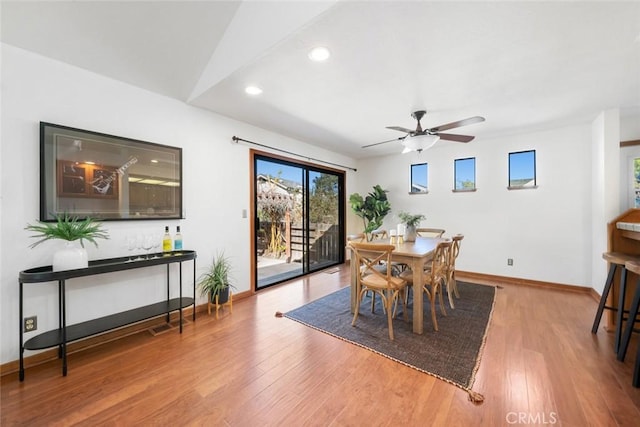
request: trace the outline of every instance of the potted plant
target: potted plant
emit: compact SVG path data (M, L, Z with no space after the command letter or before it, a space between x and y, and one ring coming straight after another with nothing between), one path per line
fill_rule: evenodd
M419 225L420 221L426 218L423 214L410 214L406 212L402 211L397 214L401 221L405 226L404 240L410 242L416 240L417 234L417 226Z
M355 214L363 219L364 227L364 232L369 242L371 239L371 232L381 227L385 216L390 212L391 207L386 195L387 190L382 189L379 185L375 185L372 190L364 199L360 194L356 193L351 194L349 200L351 207Z
M102 229L102 225L98 220L88 217L82 220L67 213L55 215L55 222L49 223L45 223L41 222L37 225L27 224L25 230L36 232L31 237L41 239L30 245L33 248L46 241L56 239L65 241L66 243L64 248L54 253L53 258L53 271L59 271L88 267L88 261L87 253L84 247L84 240L91 242L97 247L98 245L96 239L109 239L108 235L106 231ZM74 246L72 242L79 241L80 247Z
M201 292L201 296L208 295L209 302L220 305L227 303L229 296L229 289L236 287L230 282L232 266L229 258L223 252L219 252L213 259L212 263L208 266L205 272L200 276L198 285Z

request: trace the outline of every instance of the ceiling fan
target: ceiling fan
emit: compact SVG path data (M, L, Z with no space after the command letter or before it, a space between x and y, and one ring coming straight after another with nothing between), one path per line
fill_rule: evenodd
M485 117L476 116L423 130L420 121L426 113L425 109L412 113L412 117L417 120L417 125L415 130L413 130L398 126L387 126L386 128L406 133L405 136L385 141L363 146L362 148L366 148L383 144L394 141L400 141L404 147L403 153L414 151L420 152L433 146L439 139L466 143L476 138L473 136L443 133L440 132L443 131L485 121Z

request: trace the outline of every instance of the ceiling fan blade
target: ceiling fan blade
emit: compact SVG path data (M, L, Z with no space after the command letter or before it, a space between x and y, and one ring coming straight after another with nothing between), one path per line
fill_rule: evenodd
M401 141L405 139L406 137L405 135L404 137L400 137L393 139L380 142L366 145L361 147L362 148L367 148L383 144L395 141Z
M435 127L428 130L430 132L438 132L459 127L465 126L485 121L485 118L480 116L475 116L473 117L453 122Z
M415 132L415 130L409 129L403 127L395 126L388 126L387 129L395 130L406 133L411 133Z
M451 134L439 133L437 134L442 140L446 140L460 142L464 142L464 143L472 141L475 137L473 136L463 135Z

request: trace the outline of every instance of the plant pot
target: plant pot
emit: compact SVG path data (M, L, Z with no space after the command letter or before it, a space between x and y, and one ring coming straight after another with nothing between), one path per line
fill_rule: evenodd
M418 227L414 226L407 225L405 229L404 237L404 241L407 242L415 242L417 235L417 228Z
M221 290L217 293L213 294L215 293L210 294L211 302L215 304L216 303L215 296L219 294L217 304L221 305L227 303L229 298L229 287L224 288L226 289Z
M85 248L80 246L79 242L69 241L70 242L65 242L64 247L55 252L53 256L53 271L59 271L88 268L88 256Z

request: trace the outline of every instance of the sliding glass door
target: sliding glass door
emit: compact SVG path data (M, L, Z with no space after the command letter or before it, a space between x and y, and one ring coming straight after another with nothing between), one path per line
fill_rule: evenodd
M255 250L254 265L255 289L259 289L344 262L344 172L329 170L295 161L253 152L254 214L254 244Z

